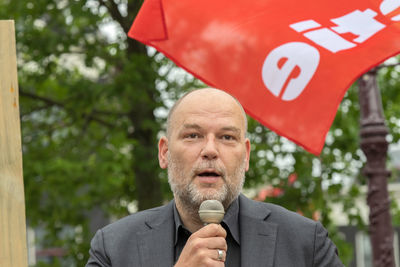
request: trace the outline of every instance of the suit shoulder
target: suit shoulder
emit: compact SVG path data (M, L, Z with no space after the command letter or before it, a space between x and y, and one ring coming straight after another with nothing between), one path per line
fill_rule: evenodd
M298 224L296 225L302 226L315 227L317 222L301 215L295 212L289 210L281 206L275 204L264 202L256 201L248 199L250 205L245 206L252 206L256 208L251 212L255 212L265 214L266 217L264 219L268 218L268 221L272 222L276 222L283 226L286 224L293 226L293 224Z
M125 217L110 224L97 231L91 242L91 256L90 261L98 263L100 261L110 263L106 266L129 266L133 263L134 266L138 266L139 258L139 250L135 249L139 246L142 240L141 235L147 234L152 232L153 228L161 228L160 225L172 225L173 211L172 213L173 202L163 206L138 212Z
M165 216L160 214L165 213L171 203L166 205L150 209L137 212L122 218L106 226L101 229L104 233L114 232L116 231L120 232L131 231L136 231L141 229L139 228L147 228L146 222L153 222L157 223L159 220L161 224L162 219L165 219Z
M262 203L266 206L265 207L271 210L271 216L274 217L278 217L296 220L297 221L304 221L304 223L308 223L315 224L316 222L308 218L303 216L298 213L287 209L281 206L275 204L269 203Z

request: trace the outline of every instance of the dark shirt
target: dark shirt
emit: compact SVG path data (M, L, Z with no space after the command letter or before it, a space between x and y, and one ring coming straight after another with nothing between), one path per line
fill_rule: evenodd
M225 266L232 267L240 266L240 261L241 257L240 253L239 224L239 203L238 198L234 200L226 212L223 220L221 224L227 232L227 236L226 240L228 248L226 257ZM191 234L183 225L178 212L175 205L174 208L175 234L174 249L175 247L175 263L176 263L187 241ZM217 256L217 250L216 252L216 258Z

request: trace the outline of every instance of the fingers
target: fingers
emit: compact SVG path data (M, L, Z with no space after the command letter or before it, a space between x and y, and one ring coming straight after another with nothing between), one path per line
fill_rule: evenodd
M202 256L204 257L202 258L208 258L212 260L213 263L214 261L221 262L225 262L227 253L226 251L218 249L210 249L206 250Z
M225 262L226 258L226 251L218 249L217 250L217 258L216 260L220 261Z
M200 249L205 248L213 250L220 249L220 250L227 251L227 245L226 240L222 237L211 237L207 238L189 237L188 241L194 249Z
M211 266L216 267L223 266L226 259L227 245L225 238L226 236L226 232L222 226L215 224L211 224L202 228L196 232L191 235L187 241L175 266Z
M227 244L225 239L227 234L225 229L221 225L215 224L209 224L191 235L189 238L188 242L191 242L194 248L199 249L203 248L214 249L220 249L226 252L227 250Z
M226 256L226 251L217 249L206 249L198 249L191 252L187 254L182 251L182 252L175 266L175 267L186 266L207 266L214 267L225 266Z
M192 236L195 235L195 237L205 238L210 237L215 237L217 236L225 238L227 234L226 231L221 225L217 224L208 224L196 232L192 234Z

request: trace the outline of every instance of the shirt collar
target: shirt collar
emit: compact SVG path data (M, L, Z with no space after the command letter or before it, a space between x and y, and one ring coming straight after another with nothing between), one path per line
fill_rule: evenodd
M174 243L175 247L178 241L178 234L179 228L184 228L184 227L179 214L176 207L176 204L174 204L174 214L175 230L175 238Z
M231 204L227 210L225 214L222 222L230 232L235 241L239 244L240 244L239 233L239 201L237 197ZM178 234L179 228L184 228L183 224L180 217L179 213L176 207L176 205L174 205L174 212L175 232L175 236L174 245L176 245L178 240Z
M239 201L237 197L231 204L227 210L224 216L222 223L226 225L227 228L230 232L235 241L240 245L239 232Z

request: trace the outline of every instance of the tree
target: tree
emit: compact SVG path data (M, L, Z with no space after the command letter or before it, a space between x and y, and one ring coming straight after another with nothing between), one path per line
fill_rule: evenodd
M19 78L27 216L30 225L44 227L47 236L42 241L44 246L61 246L67 249L66 260L52 265L82 266L87 261L89 241L93 234L89 229L93 222L88 219L96 213L105 218L119 218L136 210L156 206L171 198L165 172L159 170L157 160L157 136L163 132L166 113L172 102L190 87L197 87L203 84L189 75L177 74L178 69L158 52L126 37L127 32L142 3L138 0L61 0L14 1L6 0L0 2L1 19L15 19L16 31ZM250 171L247 176L245 186L250 189L267 183L281 189L281 194L265 200L280 204L311 218L318 211L323 222L334 234L334 226L328 214L333 203L339 203L353 224L361 224L360 217L353 205L353 199L359 195L358 185L366 182L358 174L365 160L358 146L359 116L356 87L351 87L341 105L333 126L328 135L325 147L320 157L314 156L265 128L253 120L249 120L249 136L253 144ZM397 117L399 106L396 77L398 70L394 67L382 69L380 78L384 104L392 132L392 141L397 142L399 138L399 123ZM348 246L341 244L340 249L344 259L348 258ZM294 183L288 181L288 176L297 177ZM345 187L348 193L344 196L340 194ZM338 235L332 235L336 242L340 242Z
M15 19L18 57L25 181L27 210L27 217L31 225L44 225L49 234L45 246L63 246L63 240L73 241L70 250L80 266L85 262L90 237L88 215L100 211L107 217L111 214L121 216L128 214L128 205L135 201L139 209L150 208L161 204L164 198L165 177L161 177L156 158L157 135L160 131L160 119L155 117L154 112L163 105L160 93L166 89L156 89L157 83L161 88L164 81L170 89L175 87L174 83L167 80L170 68L158 53L149 54L145 46L126 38L126 34L142 1L79 1L62 1L43 0L39 1L1 1L1 17ZM105 27L114 27L116 34L111 36ZM164 66L164 74L159 74L161 64ZM66 227L72 229L63 237Z

